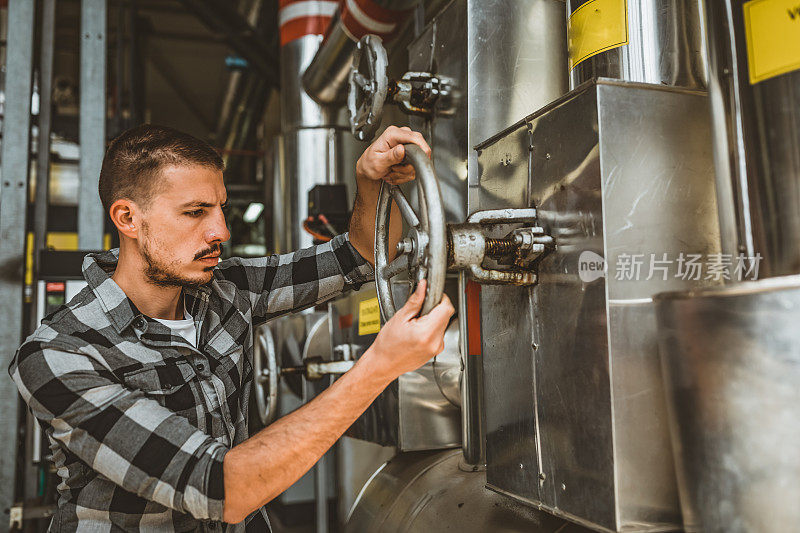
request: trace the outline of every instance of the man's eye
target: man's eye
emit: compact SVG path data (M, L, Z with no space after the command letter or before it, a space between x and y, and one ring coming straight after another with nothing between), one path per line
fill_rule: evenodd
M198 217L202 215L203 214L203 210L202 209L198 209L198 210L189 211L185 212L186 215L194 217Z

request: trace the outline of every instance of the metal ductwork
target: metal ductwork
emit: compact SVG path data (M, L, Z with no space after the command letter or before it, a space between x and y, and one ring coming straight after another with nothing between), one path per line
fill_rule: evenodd
M396 37L411 12L420 0L343 0L340 9L333 18L325 34L323 42L303 76L303 84L308 94L316 101L324 105L342 105L346 97L346 88L349 70L358 40L365 35L370 34L378 35L386 42Z

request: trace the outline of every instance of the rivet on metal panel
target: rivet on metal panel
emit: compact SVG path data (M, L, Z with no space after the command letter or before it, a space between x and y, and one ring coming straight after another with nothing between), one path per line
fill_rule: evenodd
M545 481L546 479L546 474L543 472L539 472L539 476L538 476L541 481Z
M523 463L519 463L519 467L521 470L525 468L524 467Z
M564 491L566 490L566 486L565 483L562 483L561 486L561 490Z

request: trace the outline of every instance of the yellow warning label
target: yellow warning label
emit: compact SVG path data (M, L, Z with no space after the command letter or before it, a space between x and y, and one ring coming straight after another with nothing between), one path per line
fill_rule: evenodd
M358 336L378 333L380 329L380 312L378 300L377 298L373 298L359 302L358 331Z
M743 4L750 79L751 85L776 76L800 69L800 0L751 0Z
M572 13L568 20L568 34L569 66L570 70L586 59L602 52L628 44L627 0L589 0Z

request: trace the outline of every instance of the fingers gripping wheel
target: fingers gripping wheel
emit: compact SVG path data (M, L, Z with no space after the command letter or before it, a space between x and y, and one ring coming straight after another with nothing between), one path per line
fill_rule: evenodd
M275 345L271 330L267 327L262 327L257 331L255 341L254 361L255 391L258 413L262 423L266 425L270 424L276 417L278 406L277 402L279 370L277 364Z
M390 279L406 271L415 286L423 279L427 279L427 292L420 315L426 314L439 304L443 294L447 264L445 217L438 184L431 161L423 150L415 144L405 144L405 160L414 167L416 175L415 182L419 197L419 215L411 206L400 189L385 182L382 183L376 215L375 233L375 279L380 307L384 320L389 320L397 310L391 290ZM398 205L401 215L410 228L408 233L397 246L397 256L389 263L388 244L389 220L392 199Z
M387 69L388 63L387 54L380 38L374 35L366 35L357 44L349 74L348 107L352 134L361 141L368 141L372 139L380 125L383 107L386 99L388 87Z

